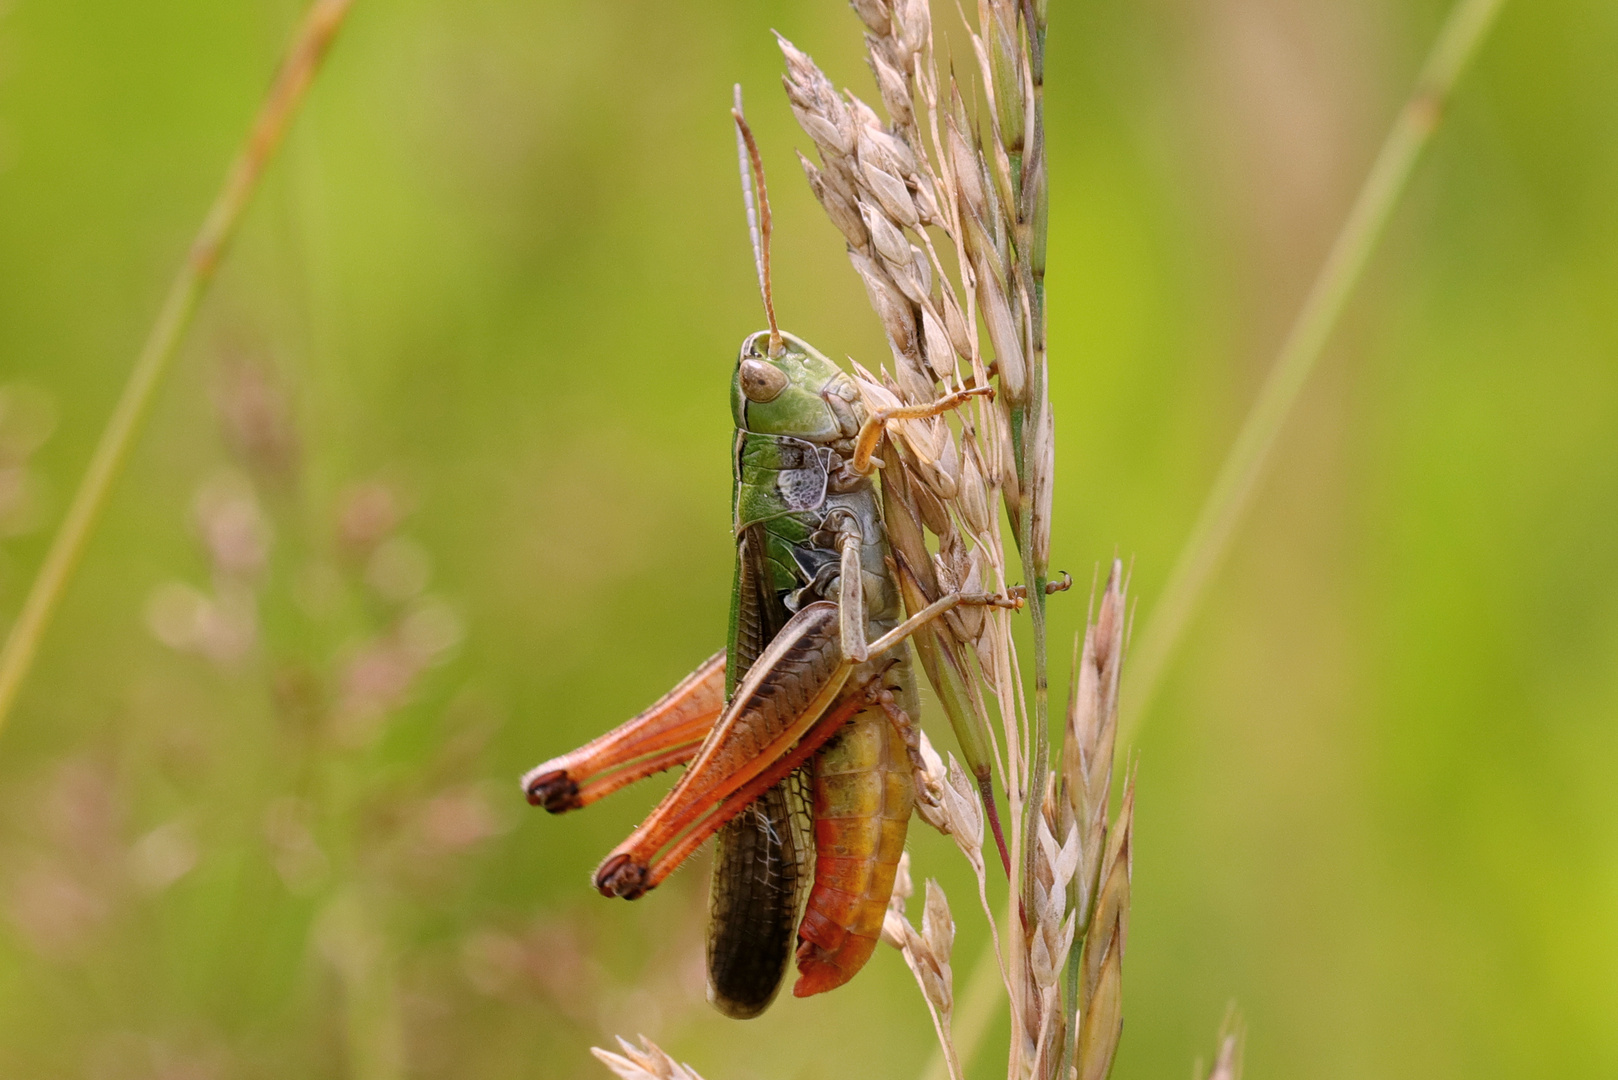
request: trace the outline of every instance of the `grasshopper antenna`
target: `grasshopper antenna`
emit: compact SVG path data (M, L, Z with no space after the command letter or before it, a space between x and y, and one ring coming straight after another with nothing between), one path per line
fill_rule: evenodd
M744 116L741 84L734 85L732 116L736 126L739 167L747 219L762 297L770 333L769 355L780 356L785 349L774 310L770 271L770 246L772 230L772 220L762 160L757 144ZM757 204L755 208L754 183L757 187Z

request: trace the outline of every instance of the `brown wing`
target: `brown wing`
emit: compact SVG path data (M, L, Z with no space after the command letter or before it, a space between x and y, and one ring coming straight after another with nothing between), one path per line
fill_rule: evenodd
M722 1013L735 1018L751 1018L763 1012L778 992L796 947L796 925L811 881L814 851L806 799L807 773L802 768L763 794L752 807L719 830L711 885L707 950L709 999ZM733 596L731 653L727 682L732 691L790 617L774 591L765 565L762 526L746 527L739 538Z
M709 1001L730 1018L745 1019L760 1015L776 996L795 948L797 918L812 878L813 845L806 810L807 771L800 769L768 791L720 831L710 890L710 914L707 947Z

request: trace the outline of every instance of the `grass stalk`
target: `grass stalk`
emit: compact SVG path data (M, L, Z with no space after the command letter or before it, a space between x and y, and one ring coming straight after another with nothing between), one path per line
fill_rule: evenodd
M1458 0L1446 19L1409 98L1397 116L1211 488L1131 658L1130 705L1121 734L1127 746L1150 707L1160 681L1213 574L1221 562L1261 480L1280 433L1374 251L1420 157L1440 123L1459 78L1493 27L1504 0Z
M353 0L315 0L303 19L249 133L170 288L50 547L0 654L0 731L7 719L36 656L43 637L80 560L151 405L156 390L177 353L201 299L214 276L267 165L272 160Z

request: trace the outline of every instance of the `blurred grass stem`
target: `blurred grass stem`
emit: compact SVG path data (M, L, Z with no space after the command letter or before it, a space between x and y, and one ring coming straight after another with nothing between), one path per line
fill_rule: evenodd
M154 393L177 353L200 300L214 276L261 177L273 157L353 0L315 0L305 15L253 125L166 296L165 300L36 577L0 654L0 730L4 725L36 655L40 642L75 570L151 405Z
M1224 461L1131 658L1129 708L1122 722L1121 743L1127 746L1150 707L1157 688L1212 575L1223 558L1262 477L1281 430L1369 260L1424 148L1438 127L1458 79L1493 25L1505 0L1459 0L1451 10L1424 65L1413 92L1396 119L1256 399Z

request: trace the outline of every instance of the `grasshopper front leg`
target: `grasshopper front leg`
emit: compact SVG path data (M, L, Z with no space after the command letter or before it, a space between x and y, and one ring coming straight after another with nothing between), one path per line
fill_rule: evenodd
M925 405L891 407L877 410L869 415L862 424L857 437L851 467L859 475L869 475L877 468L874 454L888 423L898 420L916 420L937 416L959 407L975 396L993 397L994 387L969 387L956 391Z
M523 776L521 783L530 803L555 813L578 809L639 780L676 765L686 764L697 752L723 710L725 686L725 654L722 650L710 658L649 708L618 727L574 751L542 763Z

